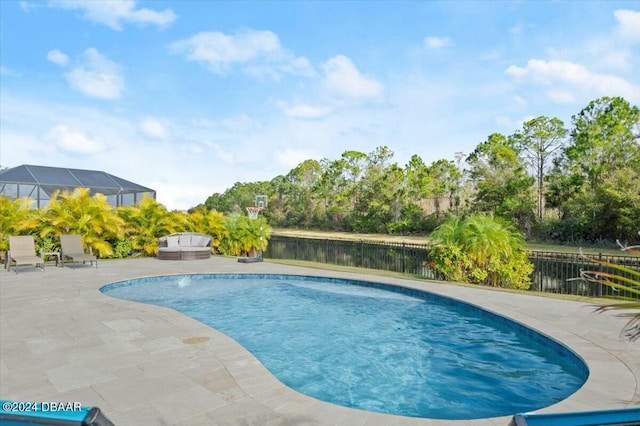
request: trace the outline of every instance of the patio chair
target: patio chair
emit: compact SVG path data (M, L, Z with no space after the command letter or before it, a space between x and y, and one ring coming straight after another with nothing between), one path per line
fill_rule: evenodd
M64 266L65 259L71 259L72 262L78 262L82 261L83 264L90 260L92 267L94 262L98 267L97 258L90 252L89 254L85 253L82 242L81 236L76 234L70 234L68 235L62 235L59 237L61 246L60 257L61 266Z
M7 269L10 270L12 262L13 264L14 262L16 274L18 271L17 265L22 265L31 264L39 268L44 272L44 259L36 255L35 245L33 236L9 236L9 252L7 265Z

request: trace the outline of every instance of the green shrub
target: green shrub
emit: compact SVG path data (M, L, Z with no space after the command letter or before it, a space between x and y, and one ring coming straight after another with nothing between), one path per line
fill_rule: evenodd
M429 257L432 263L432 267L445 276L449 280L461 282L469 280L469 276L468 271L472 268L472 264L467 255L463 252L459 246L451 244L443 244L437 246L430 252Z
M38 237L34 238L36 245L36 253L57 251L59 247L59 243L52 237Z
M125 258L130 256L133 250L132 243L130 239L118 239L114 245L114 258Z
M435 245L430 254L430 259L435 269L443 274L448 280L459 281L511 288L528 289L531 284L529 278L534 268L523 249L524 237L508 223L500 219L485 215L473 215L463 220L456 217L449 218L429 236Z
M36 251L38 255L43 252L54 252L59 251L59 241L51 237L45 237L35 236L34 238L36 246ZM51 259L45 258L45 261Z

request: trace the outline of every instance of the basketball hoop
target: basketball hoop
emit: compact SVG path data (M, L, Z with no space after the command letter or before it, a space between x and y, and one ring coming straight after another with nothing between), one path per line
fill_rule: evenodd
M249 218L249 219L254 220L258 218L259 212L263 209L260 207L248 207L246 208Z
M255 198L255 206L256 206L264 210L265 209L267 208L267 202L268 198L267 195L257 195Z
M258 219L260 211L264 211L267 206L267 195L257 195L256 198L256 205L247 207L246 208L247 213L250 220L254 220ZM263 262L263 221L259 221L259 225L260 239L258 249L258 253L257 257L240 257L237 262L244 263Z

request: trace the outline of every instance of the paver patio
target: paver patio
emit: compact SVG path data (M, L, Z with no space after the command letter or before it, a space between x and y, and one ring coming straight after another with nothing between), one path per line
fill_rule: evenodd
M359 279L417 288L469 302L514 319L563 342L585 359L591 371L585 386L567 399L541 411L554 412L617 408L640 404L640 345L620 340L618 334L625 321L612 313L594 314L593 308L578 302L420 281L313 269L272 263L240 264L235 259L216 256L208 260L188 261L162 261L155 259L137 259L102 261L98 269L79 266L59 268L49 265L44 273L34 268L0 272L0 398L27 401L78 401L87 406L99 406L116 425L508 425L511 418L505 417L459 422L401 417L367 412L338 406L313 399L284 386L263 367L249 352L222 333L170 309L114 299L100 293L99 288L111 282L154 275L194 273L263 273L313 275Z

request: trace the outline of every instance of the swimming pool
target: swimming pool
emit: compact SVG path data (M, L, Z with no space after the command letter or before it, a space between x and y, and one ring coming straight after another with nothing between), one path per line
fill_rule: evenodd
M568 397L583 385L589 373L583 361L567 348L519 324L471 305L428 293L388 285L351 280L283 275L227 274L152 277L115 283L102 288L104 293L114 297L173 308L225 333L253 353L282 383L307 395L344 406L398 415L444 419L471 419L509 415L545 407Z

